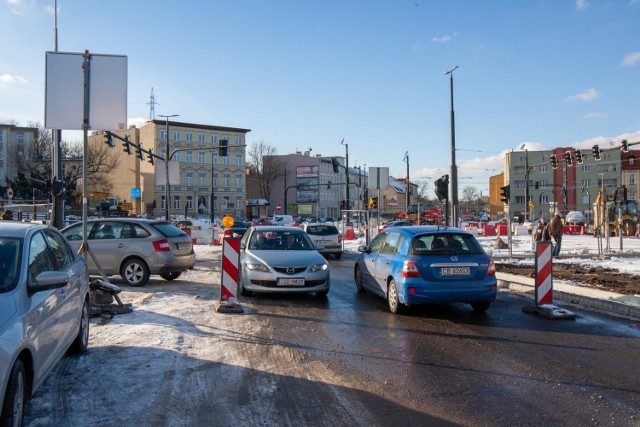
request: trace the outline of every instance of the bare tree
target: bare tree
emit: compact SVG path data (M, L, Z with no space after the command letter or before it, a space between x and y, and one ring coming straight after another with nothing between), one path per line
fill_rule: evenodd
M247 179L257 187L262 198L270 201L271 189L273 183L283 178L285 173L285 165L277 156L277 148L262 141L258 142L253 142L249 147L247 154L247 158L249 165L249 174Z
M463 201L470 202L476 201L479 197L480 193L476 187L469 186L467 186L463 188Z

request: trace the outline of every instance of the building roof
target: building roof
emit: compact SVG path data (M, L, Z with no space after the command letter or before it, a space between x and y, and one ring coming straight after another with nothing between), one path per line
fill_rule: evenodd
M247 133L251 131L250 129L220 126L199 124L190 123L173 121L169 121L169 126L179 127L192 128L205 130L225 132ZM153 119L155 120L150 121L159 126L165 126L167 122L164 120Z

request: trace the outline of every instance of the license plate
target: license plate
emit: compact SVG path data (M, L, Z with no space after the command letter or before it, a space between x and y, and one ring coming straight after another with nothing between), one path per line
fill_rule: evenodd
M469 276L470 274L470 267L444 267L446 268L441 268L441 275L444 276Z
M319 242L323 244L329 244L333 242L330 240L320 240Z
M278 286L304 286L305 282L305 278L278 278L277 283Z

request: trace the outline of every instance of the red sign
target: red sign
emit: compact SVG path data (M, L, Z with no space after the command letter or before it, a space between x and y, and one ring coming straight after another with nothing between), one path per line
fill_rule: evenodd
M276 205L276 210L279 211L282 209L281 205Z

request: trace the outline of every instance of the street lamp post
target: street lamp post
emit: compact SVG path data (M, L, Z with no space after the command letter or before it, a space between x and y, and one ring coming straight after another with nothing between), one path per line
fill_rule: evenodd
M348 147L348 143L345 143L343 138L340 144L345 146L345 154L346 152L345 160L345 171L346 179L345 177L346 187L346 194L345 207L347 210L350 209L350 204L349 183L349 166Z
M451 169L450 173L451 193L450 195L451 199L451 213L452 225L457 228L458 224L458 194L457 171L455 152L455 132L454 109L453 86L453 72L460 67L456 65L451 69L443 73L450 76L450 103L451 107L450 114L451 136Z
M165 164L165 171L166 175L165 186L165 220L170 221L169 212L170 187L169 172L170 151L169 140L169 118L180 116L176 114L173 115L157 115L160 117L164 117L166 120L166 141Z
M407 166L406 173L406 204L405 202L406 210L406 218L408 221L409 215L409 209L410 203L409 199L410 195L409 169L409 158L408 151L406 151L404 156L403 161L405 161Z

